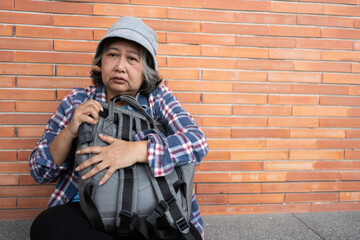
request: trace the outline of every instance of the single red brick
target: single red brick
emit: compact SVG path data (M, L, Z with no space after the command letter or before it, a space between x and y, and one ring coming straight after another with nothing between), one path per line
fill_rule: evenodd
M15 106L14 101L8 101L4 102L0 102L0 111L3 112L11 112L15 111Z
M258 11L269 11L270 7L270 3L266 1L256 1L238 0L232 1L220 2L216 0L205 0L203 4L205 8L226 9L233 10L237 10Z
M228 204L260 204L279 203L283 203L284 201L284 194L242 194L240 195L236 194L238 195L228 195Z
M16 25L15 32L16 30L16 36L21 37L47 38L62 39L69 39L88 40L92 40L93 38L93 31L90 29L81 29L79 28L75 29L60 27L42 27L26 26Z
M324 5L324 14L331 15L337 15L350 16L354 17L355 16L360 17L360 7L358 6L341 5L337 5L327 4L328 5Z
M0 185L18 185L18 176L16 175L0 175Z
M246 81L261 82L265 82L267 79L267 73L265 72L256 72L229 70L225 71L221 70L203 70L201 71L202 75L202 79L206 80L237 81Z
M225 195L197 195L196 199L199 205L214 205L227 204L228 201L227 200L228 197Z
M31 13L11 12L3 12L0 16L0 22L4 23L17 24L22 24L41 25L52 25L52 16L49 14L35 14Z
M0 137L14 137L15 135L15 130L14 132L15 128L14 127L0 126Z
M263 204L262 207L262 213L303 213L310 212L311 210L311 204Z
M9 209L16 208L16 198L0 198L0 209ZM1 214L1 210L0 212Z
M230 138L231 136L231 130L229 129L210 128L208 128L202 127L201 129L204 133L206 137L211 138Z
M11 88L15 87L15 77L5 76L0 76L0 87ZM0 108L1 110L1 106Z
M324 38L331 38L350 39L358 39L360 38L360 34L358 30L359 29L352 29L334 28L323 28L322 31L321 36Z
M349 159L356 160L360 159L360 151L358 150L346 150L345 153L345 159Z
M30 219L32 220L41 213L44 209L21 209L23 210L15 209L12 209L8 210L0 210L0 220L9 220L13 219L13 220L17 219L22 220L26 219Z
M241 151L237 150L231 152L231 160L257 160L261 161L266 160L287 160L288 158L288 151L286 150L279 151L273 150L268 151L266 150L261 150L263 151L257 150L253 151L245 150Z
M76 87L80 88L82 87L83 88L92 85L92 80L89 78L80 78L58 77L42 77L21 76L17 77L17 87L24 88L58 88L56 89L62 88L71 89Z
M14 4L13 0L2 0L0 3L0 9L7 10L13 10L14 8Z
M293 86L289 84L285 84L263 83L234 83L234 90L235 92L239 92L262 93L291 93L293 89Z
M289 48L294 48L296 44L297 39L296 41L294 38L271 37L253 36L246 36L240 35L236 37L236 41L237 45L244 46L249 46L266 47L270 47Z
M16 161L16 151L0 151L0 163L1 161L8 162L12 162Z
M44 125L48 121L52 114L0 114L0 124L16 124L33 125L31 124L38 125ZM25 141L30 139L18 139L11 143L11 139L0 139L0 141L10 141L8 144L10 145L8 146L16 147L14 145L16 141ZM1 144L0 147L1 149Z
M263 169L262 165L264 165L260 162L226 162L224 161L220 164L216 162L203 162L200 167L201 172L202 171L259 171Z
M269 76L268 78L270 82L289 82L316 83L320 83L321 81L321 74L319 73L296 72L295 72L269 72Z
M320 49L332 49L349 50L353 50L353 41L342 40L324 39L315 39L300 38L296 39L296 48L301 48Z
M94 4L93 7L93 14L96 15L100 15L105 16L103 15L118 16L123 16L128 15L136 17L153 18L166 18L167 16L167 8L158 7L150 6L149 7L145 6L122 5L118 4L119 5L109 4Z
M15 0L15 10L22 11L43 12L56 13L79 14L92 14L92 4L88 3L75 3L71 2L49 1L43 1L21 0Z
M301 37L312 37L319 38L321 35L321 28L319 27L312 27L292 26L291 26L270 25L268 31L268 35L273 36L282 36Z
M44 39L33 39L13 38L0 38L0 49L11 49L32 50L52 50L52 40Z
M198 184L197 189L197 193L200 194L213 194L218 193L216 194L223 193L260 193L260 184L256 183L252 183L250 184L246 183L242 183L240 184Z
M132 5L133 4L150 5L157 5L170 7L182 7L197 8L201 8L202 6L202 1L200 0L185 0L181 1L163 0L159 1L155 0L131 0Z
M291 25L296 24L296 20L297 16L295 15L274 14L272 12L271 14L267 13L246 12L238 12L237 15L237 20L238 22L247 23L251 23L272 24L282 24Z
M307 160L331 160L329 159L335 160L339 160L344 159L344 153L343 151L335 150L291 150L290 153L290 159Z
M11 25L0 25L0 36L13 36L14 34L13 30L14 30L13 26Z
M232 138L288 138L289 136L289 130L287 129L268 129L264 128L250 129L246 129L240 128L242 129L232 129L231 131L232 135L231 133Z
M221 205L217 205L215 206L200 206L200 210L203 215L220 215L239 214L257 214L261 213L261 206L259 205L227 205L223 206Z
M103 17L93 16L82 16L62 15L54 15L54 26L74 26L78 27L103 28L108 28L115 23L118 19L114 18Z
M229 182L284 182L286 179L286 173L284 172L263 172L239 173L235 173L233 172L229 174Z
M261 192L263 193L267 193L286 192L309 192L312 190L312 186L311 183L306 183L302 182L304 183L262 183L261 186Z
M348 202L350 203L345 202L341 203L316 203L312 204L311 212L317 212L336 211L359 211L360 209L360 203L354 202Z
M53 73L53 69L52 65L48 64L33 64L13 63L0 63L0 74L6 74L27 75L52 75Z
M312 172L307 171L305 172L287 172L287 178L286 180L291 182L294 181L298 181L302 182L307 181L336 181L340 180L340 172L316 172L310 171Z
M270 10L273 12L295 13L302 13L319 14L323 14L323 5L321 4L316 4L312 3L312 4L297 2L270 2Z
M264 171L285 171L304 170L302 171L308 170L312 170L313 168L313 162L311 161L285 161L287 162L281 161L276 161L278 162L271 161L267 161L265 162L264 163Z
M167 17L171 19L186 19L190 20L207 21L231 22L235 22L236 18L236 13L234 12L228 12L224 11L220 13L219 15L217 11L209 10L188 9L182 8L167 8Z
M4 186L0 186L0 197L33 197L40 196L49 197L53 191L54 186L10 186L12 187Z
M0 89L0 99L3 100L10 100L8 99L17 100L55 100L55 91L51 90L36 90L22 89L18 89L14 88L16 89Z
M5 174L12 173L28 173L29 171L28 163L18 162L0 162L0 173L7 173ZM16 147L22 147L21 144ZM4 149L3 146L2 149Z
M24 208L46 208L47 204L49 200L49 198L47 197L40 198L36 198L30 197L32 198L17 198L17 208L21 209Z
M339 201L339 193L287 193L285 197L287 203L294 202L335 202Z

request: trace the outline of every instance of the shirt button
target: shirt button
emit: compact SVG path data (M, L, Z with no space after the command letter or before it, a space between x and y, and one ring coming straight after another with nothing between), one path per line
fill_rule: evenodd
M68 200L65 196L63 197L62 198L63 202L66 202L64 203L68 202Z

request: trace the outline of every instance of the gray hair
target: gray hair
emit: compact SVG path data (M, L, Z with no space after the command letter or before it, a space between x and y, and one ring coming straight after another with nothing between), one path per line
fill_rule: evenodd
M139 90L139 94L140 93L147 96L160 84L162 80L159 75L154 66L154 61L152 56L147 49L142 46L138 44L140 48L141 62L143 69L144 82L142 84ZM94 59L93 64L101 68L101 60L104 53L107 47L118 38L109 38L104 41L101 45L98 53ZM94 68L90 72L90 76L92 80L94 85L99 87L104 85L102 79L101 74L101 70Z

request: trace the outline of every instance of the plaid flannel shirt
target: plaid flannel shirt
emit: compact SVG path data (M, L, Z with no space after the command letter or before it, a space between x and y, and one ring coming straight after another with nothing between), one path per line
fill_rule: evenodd
M171 172L176 165L181 165L194 162L198 165L202 159L208 152L208 146L207 141L203 133L198 127L190 115L184 111L177 100L166 86L162 84L147 97L139 94L135 97L141 105L145 107L146 111L155 119L162 122L167 128L169 132L168 138L154 130L145 131L138 133L135 137L137 141L144 140L148 140L148 158L149 164L154 176L163 176ZM102 102L106 101L105 87L91 87L79 89L75 89L67 96L60 103L56 113L52 116L48 122L43 135L29 157L29 162L30 172L35 181L39 183L58 182L49 200L48 207L59 205L69 202L78 191L78 173L74 170L76 166L74 159L74 155L70 155L66 161L62 166L56 166L49 151L49 145L61 130L68 126L72 118L75 108L79 105L91 99ZM204 238L203 224L197 202L193 193L190 220ZM128 105L127 108L132 109Z

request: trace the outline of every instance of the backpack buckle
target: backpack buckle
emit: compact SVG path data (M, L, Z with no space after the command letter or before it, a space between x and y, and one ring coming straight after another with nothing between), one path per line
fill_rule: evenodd
M157 206L156 206L151 215L146 218L146 219L150 224L155 225L156 221L158 218L163 216L165 211L169 210L168 209L168 206L166 202L162 200L161 200Z
M159 204L159 205L163 211L165 211L169 209L169 207L167 203L163 200L161 200Z
M167 208L171 208L169 207L176 202L176 199L172 196L174 195L170 195L170 197L169 198L165 200L165 204L167 204Z
M180 232L185 234L188 233L188 229L191 227L189 225L183 216L182 218L176 221L176 225L177 227L180 231Z
M126 210L122 209L119 215L121 217L131 218L132 217L132 213Z

